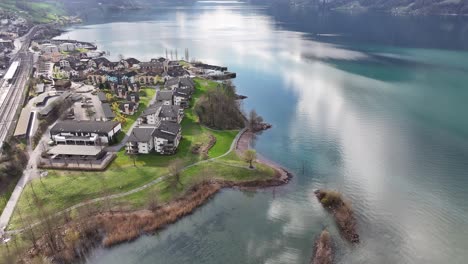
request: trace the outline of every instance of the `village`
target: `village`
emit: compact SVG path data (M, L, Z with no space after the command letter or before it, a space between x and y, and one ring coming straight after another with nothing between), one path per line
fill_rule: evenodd
M184 117L184 109L190 108L190 102L195 89L194 77L199 76L215 79L229 79L233 74L227 72L227 68L160 57L144 62L134 58L122 58L114 63L103 56L94 44L66 40L49 40L47 41L32 41L31 48L38 56L38 66L31 84L28 103L22 111L13 136L20 138L32 138L34 146L38 144L42 151L37 163L38 168L104 170L115 157L115 153L124 148L128 155L142 155L152 153L167 155L175 154L183 134L180 125Z

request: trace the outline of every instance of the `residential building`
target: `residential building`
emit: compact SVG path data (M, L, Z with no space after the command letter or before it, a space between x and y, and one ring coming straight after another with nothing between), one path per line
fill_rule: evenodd
M63 52L68 52L77 50L76 49L76 45L72 43L63 43L59 45L59 50Z
M184 108L188 108L190 103L190 101L192 94L189 90L189 89L176 88L173 94L174 94L174 105L176 105L180 106Z
M147 154L154 150L154 133L157 127L137 127L132 130L127 142L126 147L127 153L132 154Z
M117 97L122 99L126 99L128 95L128 90L126 86L122 85L114 85L114 91Z
M134 115L138 108L138 104L131 102L122 102L124 103L120 103L119 106L120 112L126 115Z
M157 71L154 71L142 73L141 74L137 76L137 79L140 84L155 85L156 85L158 81L161 77L163 75L163 71L161 70Z
M173 105L173 91L165 90L163 91L157 91L156 98L156 102L160 102L165 105Z
M55 45L48 43L42 44L40 48L43 53L56 53L60 52L59 48Z
M136 93L132 92L128 94L126 98L128 100L126 101L132 102L138 104L139 104L140 98L138 93Z
M151 105L146 109L143 112L138 119L138 124L143 125L143 124L154 125L159 125L160 121L159 114L161 110L162 103L158 103Z
M167 121L177 123L181 123L182 119L183 119L184 115L183 109L179 106L175 105L162 105L160 111L158 115L159 121Z
M77 145L106 145L113 141L115 137L121 130L121 123L114 121L59 121L50 129L50 137L56 144Z
M107 80L107 75L105 72L101 71L95 71L88 73L88 75L87 77L88 81L96 85L103 83L105 83Z
M175 154L181 138L181 126L177 123L166 121L162 121L154 132L154 136L155 150L156 152L165 155Z

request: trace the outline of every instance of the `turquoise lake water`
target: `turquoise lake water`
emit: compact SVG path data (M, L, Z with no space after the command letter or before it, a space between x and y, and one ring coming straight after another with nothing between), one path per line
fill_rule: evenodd
M95 42L115 59L119 54L144 60L164 55L166 49L178 49L179 56L189 47L190 57L225 66L239 74L235 82L240 93L249 96L243 106L245 110L254 108L274 127L257 138L255 146L259 153L295 172L294 180L285 187L256 191L224 190L205 206L157 235L143 237L134 242L108 249L97 249L88 257L87 264L170 263L309 263L315 238L325 226L331 231L335 243L337 263L466 263L468 258L468 131L468 19L453 17L395 17L380 15L313 14L305 11L269 8L239 2L205 1L189 5L98 15L91 14L85 25L74 27L60 37ZM362 242L359 246L350 246L341 239L331 217L320 206L313 195L313 190L324 187L340 190L350 200L356 211Z

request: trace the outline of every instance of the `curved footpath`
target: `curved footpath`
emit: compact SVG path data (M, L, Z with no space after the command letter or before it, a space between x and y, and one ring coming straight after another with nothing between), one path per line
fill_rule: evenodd
M127 196L138 192L148 188L154 185L159 183L171 175L164 175L142 186L123 193L120 193L102 197L96 198L85 202L79 203L73 206L63 210L55 214L54 216L58 216L84 206L104 201L110 199L115 199ZM229 150L225 153L220 156L216 157L206 160L200 161L190 165L186 166L183 170L205 163L213 161L222 158L226 156L234 150L238 144L238 141L240 141L240 137L245 133L246 129L242 129L238 134L232 143ZM7 234L14 234L21 233L29 228L22 228L24 229L11 230L4 232ZM32 224L31 227L39 225L42 221Z
M246 150L250 148L250 144L253 138L254 134L247 129L242 129L236 136L231 145L229 150L225 153L217 157L197 162L187 166L182 169L186 170L192 167L197 166L204 163L211 162L224 157L231 153L234 149L238 154L242 154ZM139 192L159 183L172 175L166 174L142 186L126 192L111 195L97 198L84 202L80 203L54 214L54 216L59 216L65 213L67 213L75 209L92 204L111 199L115 199L120 198ZM278 173L280 181L287 183L292 175L280 166L262 157L257 160L257 162L264 164L273 168ZM33 223L30 227L21 229L7 231L6 234L17 234L36 226L42 223L43 221Z

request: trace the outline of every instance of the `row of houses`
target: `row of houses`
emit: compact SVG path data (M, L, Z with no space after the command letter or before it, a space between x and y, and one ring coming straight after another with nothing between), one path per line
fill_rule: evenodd
M134 128L127 142L126 149L128 154L147 154L154 151L161 154L173 154L177 150L182 134L180 122L182 122L184 115L184 108L188 107L191 98L195 90L195 85L192 79L188 78L174 78L166 81L165 89L157 92L156 97L156 102L145 110L137 120L139 126Z
M72 79L86 79L91 83L97 85L107 82L126 83L132 83L137 82L141 84L151 85L155 85L162 79L167 80L174 77L187 76L188 72L176 61L170 61L163 58L153 59L149 62L141 62L134 58L129 58L114 62L110 61L106 58L102 57L94 58L90 58L86 55L70 56L64 58L60 58L55 64L55 71Z

